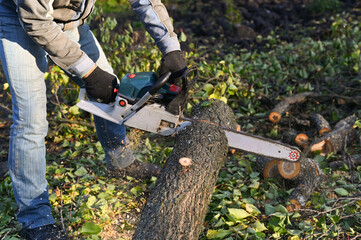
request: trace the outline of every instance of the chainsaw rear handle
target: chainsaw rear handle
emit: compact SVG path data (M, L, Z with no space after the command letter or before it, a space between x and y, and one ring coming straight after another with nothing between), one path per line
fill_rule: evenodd
M166 72L168 73L163 74L158 80L151 88L149 91L150 94L153 95L160 89L168 82L170 75L171 77L171 72Z

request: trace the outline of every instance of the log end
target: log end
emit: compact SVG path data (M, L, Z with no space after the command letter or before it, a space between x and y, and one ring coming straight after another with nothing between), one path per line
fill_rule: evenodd
M278 123L281 119L281 115L279 113L275 112L271 112L269 115L269 120L274 123Z
M303 133L300 134L299 134L295 137L295 141L297 145L303 147L307 147L308 145L308 143L309 139L307 135Z
M293 162L279 161L278 166L278 170L281 176L286 179L291 179L295 178L299 174L301 167L300 163L298 162Z
M323 128L318 131L319 135L323 136L332 131L331 130L330 128Z
M278 160L272 160L266 165L263 172L264 178L271 178L275 177L280 176L278 169Z
M322 148L322 154L326 156L333 152L334 152L334 148L333 145L330 140L326 139L325 138L325 143Z
M326 156L334 151L334 148L331 142L327 139L323 139L323 140L311 146L311 152L321 151L320 155L325 156Z
M286 206L286 207L289 212L293 212L301 209L301 205L298 200L294 199L290 199L290 204Z

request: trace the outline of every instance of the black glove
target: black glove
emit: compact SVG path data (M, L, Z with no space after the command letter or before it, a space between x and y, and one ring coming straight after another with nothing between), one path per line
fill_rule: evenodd
M181 51L178 50L167 53L162 59L161 64L159 71L159 76L161 76L170 71L172 74L170 77L169 81L173 83L176 78L180 77L186 68L186 65L185 60L181 52Z
M93 98L102 103L108 103L113 102L115 101L116 93L115 89L117 84L117 78L113 75L103 70L97 66L96 67L87 77L83 78L86 83L85 85L87 94L92 98Z

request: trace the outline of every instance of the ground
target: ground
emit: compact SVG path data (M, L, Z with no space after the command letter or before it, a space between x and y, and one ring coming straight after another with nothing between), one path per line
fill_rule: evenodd
M196 49L202 46L211 47L215 42L222 43L226 46L218 55L222 56L232 51L243 49L263 51L268 51L268 47L262 39L272 32L277 32L285 41L289 42L298 41L286 31L298 31L301 33L304 26L309 26L314 25L315 29L311 37L315 39L322 39L323 33L329 31L330 19L322 24L315 24L315 20L323 18L328 18L332 13L326 11L322 12L313 13L305 6L310 1L292 0L244 0L234 1L202 0L186 6L179 4L174 4L169 0L167 5L170 13L174 20L176 31L179 34L182 30L187 36L187 40L186 44L182 44L183 49L186 51L192 48ZM11 97L7 90L1 88L0 93L0 179L7 169L7 160L9 137L11 122ZM343 5L341 9L352 11L357 8L361 8L361 3L356 1L344 0ZM48 155L58 155L59 148L48 142L47 147ZM360 106L355 104L344 111L353 112ZM1 87L6 83L5 77L1 73L0 78ZM48 106L50 111L55 108L50 102ZM54 123L50 123L50 130L55 127ZM107 234L112 235L112 229L108 229ZM360 16L360 12L355 12L355 16ZM300 113L302 109L298 109L295 113ZM264 99L271 106L270 100ZM132 214L129 218L133 218L137 215ZM264 126L257 126L261 128Z

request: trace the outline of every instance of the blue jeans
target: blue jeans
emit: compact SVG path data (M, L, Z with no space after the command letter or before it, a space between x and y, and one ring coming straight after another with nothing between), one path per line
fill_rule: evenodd
M0 58L10 89L12 97L13 123L11 127L9 150L9 171L12 181L15 198L19 208L17 216L18 221L22 223L23 227L32 228L54 223L48 196L48 184L46 179L45 138L48 128L48 123L46 119L46 88L44 76L47 66L46 52L32 41L22 28L15 12L0 5ZM125 127L94 116L97 134L106 154L106 163L108 168L123 168L129 165L135 160L130 148L126 146L128 142ZM86 24L74 30L66 32L71 39L79 43L83 51L87 53L99 67L112 73L113 71L98 43Z

